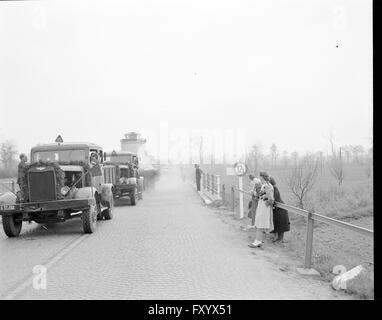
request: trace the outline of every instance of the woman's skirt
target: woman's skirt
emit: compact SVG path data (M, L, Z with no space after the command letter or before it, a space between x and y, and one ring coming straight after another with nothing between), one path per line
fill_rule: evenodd
M255 215L256 215L256 211L258 204L258 200L251 200L251 204L249 208L248 215L249 218L254 219Z
M274 226L273 225L273 219L272 206L267 206L265 202L266 201L260 200L259 199L256 211L255 222L255 227L260 229L273 230Z
M276 207L273 211L273 215L274 231L277 233L282 232L286 232L290 230L290 223L288 213L288 211L284 209Z

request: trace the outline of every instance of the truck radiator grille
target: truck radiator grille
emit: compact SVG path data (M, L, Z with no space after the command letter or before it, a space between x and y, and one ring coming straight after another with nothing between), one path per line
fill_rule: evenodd
M28 175L29 194L29 198L31 202L56 200L56 183L55 174L53 169L45 169L43 170L34 170L29 172Z

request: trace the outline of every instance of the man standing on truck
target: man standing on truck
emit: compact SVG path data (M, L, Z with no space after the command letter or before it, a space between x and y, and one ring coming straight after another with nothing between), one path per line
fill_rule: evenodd
M18 173L17 184L18 184L22 194L22 197L25 198L27 194L26 182L25 179L25 173L28 159L26 155L27 154L21 153L19 157L20 161L20 162L18 165Z
M201 170L199 165L197 164L195 164L195 169L196 179L197 191L200 191L200 185L202 170Z

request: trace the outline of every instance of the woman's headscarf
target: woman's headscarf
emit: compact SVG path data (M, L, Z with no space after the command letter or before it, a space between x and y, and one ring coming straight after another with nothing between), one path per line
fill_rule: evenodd
M273 177L269 177L269 181L272 185L273 186L277 185L276 184L276 182L274 178Z
M269 182L269 176L267 172L263 171L262 170L259 174L261 178L262 177L265 181Z

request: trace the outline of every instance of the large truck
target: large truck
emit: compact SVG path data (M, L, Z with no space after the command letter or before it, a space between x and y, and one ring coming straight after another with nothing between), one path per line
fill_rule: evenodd
M114 174L116 167L103 168L104 157L103 150L100 146L92 143L64 143L59 135L54 144L46 144L33 147L30 154L31 163L26 166L24 174L21 178L22 184L21 190L16 193L10 192L5 193L0 196L0 215L2 215L2 223L5 234L9 237L16 237L20 234L23 221L33 221L41 224L63 222L69 219L81 218L84 233L93 233L96 228L96 221L104 218L108 220L112 219L114 206L113 189L113 184L105 178L105 172L109 176Z
M119 152L113 151L110 156L106 156L107 161L104 163L106 168L112 167L110 168L116 167L116 173L114 177L110 177L109 179L113 184L113 191L114 199L118 199L126 196L130 198L130 204L134 206L137 204L138 199L143 199L143 182L144 178L139 175L139 163L137 155L133 153L127 152Z

